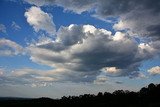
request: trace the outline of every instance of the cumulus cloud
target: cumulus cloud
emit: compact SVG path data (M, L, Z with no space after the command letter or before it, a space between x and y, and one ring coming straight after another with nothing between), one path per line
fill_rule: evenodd
M23 47L16 43L10 40L2 38L1 40L0 38L0 56L11 56L15 55L24 54L25 52L23 48Z
M6 29L5 25L1 24L0 25L0 32L5 33L6 33Z
M38 41L37 43L31 44L27 48L31 56L30 59L35 62L41 64L50 66L58 69L63 68L65 72L73 72L68 76L71 81L94 81L101 72L105 72L111 74L107 76L128 76L131 78L141 75L138 73L141 62L154 57L158 50L154 48L149 44L143 43L139 44L132 38L126 33L116 32L113 36L111 32L104 29L98 29L91 25L78 25L72 24L67 27L61 26L57 33L57 37L55 40L51 40L47 42L42 42Z
M156 66L151 68L147 71L152 75L155 75L160 74L160 66Z
M115 67L104 67L104 69L103 67L101 71L105 73L106 75L110 75L115 76L119 75L121 72L124 72L124 70L122 71L122 69L118 69Z
M21 28L16 22L12 21L11 27L15 30L20 30Z
M46 32L47 33L51 35L54 35L56 31L55 25L53 21L53 16L51 14L45 13L45 12L41 10L41 8L34 6L33 6L24 13L26 14L24 14L27 19L27 21L32 27L33 25L34 30L37 32L41 30Z

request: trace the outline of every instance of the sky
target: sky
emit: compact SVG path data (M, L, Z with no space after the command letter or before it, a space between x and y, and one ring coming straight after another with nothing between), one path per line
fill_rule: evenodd
M63 96L87 94L85 93L96 94L99 92L112 92L119 89L134 91L138 91L142 87L146 86L151 83L159 84L160 78L160 8L160 0L79 0L1 0L0 3L0 97L27 97L32 98L43 97L60 98Z

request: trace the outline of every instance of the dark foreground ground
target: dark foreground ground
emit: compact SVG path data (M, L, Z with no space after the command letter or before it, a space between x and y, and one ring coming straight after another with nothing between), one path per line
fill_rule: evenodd
M84 94L86 95L75 96L63 97L60 99L53 99L47 98L31 99L27 99L9 98L0 98L0 107L160 107L160 84L154 85L155 84L151 84L147 86L149 87L144 87L138 92L132 92L120 90L118 90L112 93L104 92L106 93L98 93L98 95Z

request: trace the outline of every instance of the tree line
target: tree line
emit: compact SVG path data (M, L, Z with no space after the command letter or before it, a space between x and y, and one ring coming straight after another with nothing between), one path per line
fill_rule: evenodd
M140 91L136 92L125 90L117 90L112 93L107 92L101 93L103 92L99 92L97 95L91 94L86 94L78 96L64 96L60 99L56 99L44 98L44 97L36 99L32 99L14 100L8 100L0 101L0 107L87 107L85 106L94 107L160 107L160 84L156 84L151 83L146 87L141 88Z

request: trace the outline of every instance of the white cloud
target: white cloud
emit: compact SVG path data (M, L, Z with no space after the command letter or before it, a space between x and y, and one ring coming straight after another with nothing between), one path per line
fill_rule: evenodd
M107 67L103 68L104 72L109 73L113 74L111 73L115 74L121 71L119 70L121 69L117 69L116 67Z
M113 38L115 41L116 41L123 40L121 41L125 40L125 34L121 32L116 32Z
M1 40L0 38L0 56L11 56L20 54L24 54L25 52L23 48L23 47L16 43L10 40L2 38Z
M21 28L16 22L12 21L11 27L15 30L20 30Z
M0 25L0 32L5 33L6 33L6 29L5 25L1 24Z
M118 23L114 24L113 28L116 30L122 30L126 29L127 22L126 24L124 21L120 20Z
M53 35L57 32L56 31L55 25L53 21L53 16L51 14L45 13L45 12L41 10L41 8L33 6L24 13L26 14L24 14L27 19L27 21L32 27L33 25L34 30L37 32L41 30L46 32L47 33L51 35Z
M155 75L160 74L160 66L156 66L151 68L147 71L152 75Z

